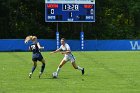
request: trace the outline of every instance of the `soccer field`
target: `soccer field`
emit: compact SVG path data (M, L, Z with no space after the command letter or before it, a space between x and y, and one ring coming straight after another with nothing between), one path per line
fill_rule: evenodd
M34 73L31 79L27 76L31 70L32 65L31 56L31 52L0 52L0 60L1 58L0 65L0 93L140 93L140 52L138 51L130 51L132 52L124 51L119 52L115 51L109 52L105 51L107 52L73 52L74 56L76 57L76 61L77 65L78 65L85 68L85 75L81 75L81 71L73 69L73 68L70 62L64 65L64 66L61 70L58 78L53 80L52 76L52 72L56 71L58 65L63 57L63 55L59 53L51 55L47 52L42 53L44 57L46 60L46 66L45 71L41 78L39 80L38 75L41 67L41 63L39 61L37 68Z

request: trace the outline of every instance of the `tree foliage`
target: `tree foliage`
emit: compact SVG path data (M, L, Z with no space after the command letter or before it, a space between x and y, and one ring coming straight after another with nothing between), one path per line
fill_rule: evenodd
M60 36L63 37L70 39L79 39L80 37L80 32L82 28L85 33L85 38L88 39L139 39L140 37L140 18L139 20L140 14L140 4L139 0L96 0L96 22L94 23L83 23L83 26L82 23L59 23L59 28ZM0 37L1 39L6 38L11 38L9 39L16 38L25 38L25 36L30 35L36 35L40 38L44 38L53 39L55 38L55 33L57 29L56 27L57 23L45 23L45 18L44 20L45 13L43 12L45 12L44 8L45 2L44 0L1 0L0 3L0 12L1 10L0 17ZM82 26L83 28L80 27Z

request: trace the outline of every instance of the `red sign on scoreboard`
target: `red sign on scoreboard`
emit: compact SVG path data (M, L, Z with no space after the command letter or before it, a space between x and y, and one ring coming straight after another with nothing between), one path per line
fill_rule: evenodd
M47 8L58 8L58 4L47 4Z
M91 4L84 4L84 8L93 8L93 5Z

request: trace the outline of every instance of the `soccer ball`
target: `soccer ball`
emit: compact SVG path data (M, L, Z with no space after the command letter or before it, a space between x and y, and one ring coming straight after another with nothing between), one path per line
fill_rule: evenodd
M52 74L53 78L57 78L58 74L57 76L57 72L53 72Z

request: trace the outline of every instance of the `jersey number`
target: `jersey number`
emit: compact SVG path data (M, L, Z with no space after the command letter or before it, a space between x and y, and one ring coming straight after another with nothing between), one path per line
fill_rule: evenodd
M31 45L31 50L34 50L36 48L35 45Z

